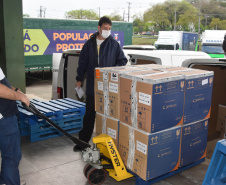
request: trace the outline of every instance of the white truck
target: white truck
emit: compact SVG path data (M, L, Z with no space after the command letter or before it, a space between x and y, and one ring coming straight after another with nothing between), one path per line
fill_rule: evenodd
M198 51L198 33L194 33L181 31L159 31L159 34L158 39L155 43L155 46L157 50L183 50Z
M226 34L226 30L204 30L206 31L202 33L202 42L201 47L202 45L202 51L205 52L210 55L211 58L224 58L224 52L222 48L223 41L224 39L224 35Z

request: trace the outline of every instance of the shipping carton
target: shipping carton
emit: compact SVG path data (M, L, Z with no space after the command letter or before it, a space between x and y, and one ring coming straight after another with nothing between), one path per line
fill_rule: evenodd
M207 136L208 132L208 124L209 120L207 119L205 120L203 120L188 124L182 126L182 138L181 143L180 162L180 167L185 166L196 161L205 157L206 157Z
M95 71L95 87L94 85L95 93L95 111L106 115L109 115L109 106L107 101L108 99L108 71L112 69L112 68L119 69L134 68L132 67L122 66L118 66L116 67L96 68Z
M119 152L122 159L127 168L136 174L140 177L145 180L149 180L178 169L179 161L179 155L181 132L181 126L176 127L152 134L145 132L120 122L119 137Z
M121 75L120 78L121 83L120 88L120 121L126 123L130 125L132 125L131 111L132 105L132 98L131 98L134 90L133 87L135 87L135 77L139 76L143 76L147 75L163 73L163 72L156 70L151 69L151 70L144 71L140 71L124 74ZM151 64L149 65L153 65L155 64Z
M226 127L225 129L226 125L226 106L224 105L219 104L218 109L217 123L217 127L216 130L222 133L226 133Z
M185 84L184 77L181 75L170 73L158 71L158 73L149 75L134 76L132 73L126 74L122 74L120 78L120 96L121 100L120 105L120 121L150 133L153 133L179 125L183 124L183 109Z
M185 92L184 113L184 120L183 124L187 124L201 120L210 118L211 104L212 97L213 79L213 72L211 71L200 70L194 69L196 70L181 71L177 71L173 73L184 75L185 79L185 85L186 89Z
M120 104L120 91L119 87L120 83L120 79L119 77L121 73L128 73L128 72L145 70L147 70L143 68L139 68L132 66L124 66L120 67L116 67L100 68L96 68L95 71L95 108L96 112L113 117L117 119L119 119L120 113L119 102Z
M117 148L118 146L119 129L119 120L116 119L99 113L96 113L96 125L95 123L96 131L96 135L105 134L109 135L113 140Z

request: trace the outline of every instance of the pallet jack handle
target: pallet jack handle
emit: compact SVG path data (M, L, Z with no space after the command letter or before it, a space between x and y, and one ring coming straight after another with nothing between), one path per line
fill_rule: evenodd
M83 141L78 139L79 138L74 137L64 130L51 120L40 112L31 102L29 106L29 107L23 102L22 101L22 106L28 111L39 117L40 117L45 120L53 127L67 137L72 141L73 141L73 143L77 145L81 148L84 149L92 146L89 145L89 144Z

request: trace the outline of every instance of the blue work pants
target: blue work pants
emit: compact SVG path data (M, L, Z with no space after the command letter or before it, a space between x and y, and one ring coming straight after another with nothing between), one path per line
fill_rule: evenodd
M0 184L13 185L20 185L19 165L19 163L21 159L21 138L20 133L18 128L17 131L9 134L6 134L0 133L0 146L2 162L1 167L0 180ZM15 116L8 118L4 118L4 122L8 124L12 123L12 121L16 122L16 117Z

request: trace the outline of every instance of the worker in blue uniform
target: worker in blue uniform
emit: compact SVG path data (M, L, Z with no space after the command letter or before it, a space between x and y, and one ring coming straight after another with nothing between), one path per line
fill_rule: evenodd
M0 180L0 184L9 185L21 185L20 179L19 168L19 163L21 159L21 138L16 117L15 115L18 111L16 103L17 100L23 102L29 107L30 102L26 95L21 92L18 88L11 87L4 74L0 67L0 147L2 162L1 161Z
M98 23L98 32L94 33L88 41L84 45L81 51L79 59L79 65L77 69L76 87L80 88L82 84L85 74L87 75L86 92L86 110L83 121L83 127L79 133L79 139L87 143L90 141L93 132L96 112L95 114L94 84L94 72L96 67L106 67L119 66L123 66L127 64L127 60L122 49L120 45L111 35L111 30L112 22L108 17L104 16L105 17L101 17ZM74 151L79 151L83 149L77 145L74 147Z

